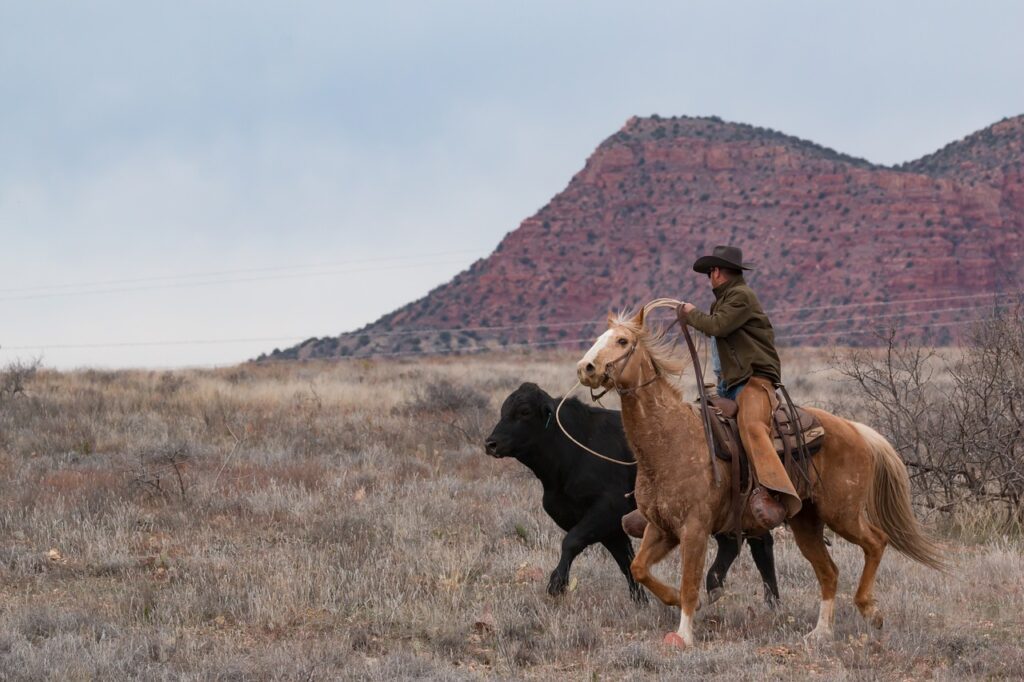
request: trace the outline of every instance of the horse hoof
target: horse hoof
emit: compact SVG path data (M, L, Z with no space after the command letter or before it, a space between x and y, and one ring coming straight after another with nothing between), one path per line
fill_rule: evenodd
M686 649L687 645L681 636L676 632L670 632L665 635L662 641L664 645L680 649Z
M883 627L884 619L880 611L876 611L869 619L871 626L880 631Z

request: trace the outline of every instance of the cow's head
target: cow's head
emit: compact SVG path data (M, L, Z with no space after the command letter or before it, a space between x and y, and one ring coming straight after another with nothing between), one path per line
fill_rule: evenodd
M533 383L524 383L508 396L501 407L500 420L485 441L485 453L496 458L516 456L529 450L535 446L546 430L553 427L555 406L554 399Z

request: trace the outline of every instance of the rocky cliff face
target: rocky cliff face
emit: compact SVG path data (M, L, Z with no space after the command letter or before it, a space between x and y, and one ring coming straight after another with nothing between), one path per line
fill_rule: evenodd
M772 316L781 344L864 343L874 338L865 331L891 325L939 344L949 342L993 304L992 292L1020 291L1024 235L1024 116L1005 120L921 159L889 169L775 131L708 118L633 118L600 145L564 190L505 237L494 253L420 299L355 332L309 341L265 357L294 358L440 352L522 344L576 346L575 339L591 339L602 328L606 311L633 307L657 296L672 296L707 306L711 298L707 280L689 270L695 257L722 243L737 244L758 267L749 279Z

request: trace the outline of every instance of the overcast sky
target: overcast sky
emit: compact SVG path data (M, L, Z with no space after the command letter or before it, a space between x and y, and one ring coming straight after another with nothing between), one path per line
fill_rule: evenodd
M893 163L916 158L1006 116L1024 113L1024 7L1021 3L543 2L62 2L0 0L0 361L39 356L50 367L227 365L310 336L332 335L364 324L450 279L561 190L597 145L633 115L711 115L778 129L876 162Z

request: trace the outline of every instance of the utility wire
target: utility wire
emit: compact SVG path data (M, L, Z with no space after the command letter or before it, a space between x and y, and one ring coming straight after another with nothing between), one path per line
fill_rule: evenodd
M24 344L1 347L8 350L37 350L147 346L202 345L260 342L297 342L318 337L308 335L294 335L277 337L254 337L222 339L116 342L105 342L74 344ZM880 319L900 319L923 314L936 314L965 311L978 311L976 306L918 311L910 311L872 316L862 316L824 320L805 321L775 326L779 328L812 324L837 324L865 321L871 322ZM834 330L828 331L779 335L779 339L799 338L830 335L871 333L869 331L855 331ZM540 325L514 325L484 328L463 328L462 331L477 329L505 330L512 329L528 329L542 327L556 327L565 325ZM986 318L971 320L915 325L907 328L913 328L975 322ZM596 320L590 320L584 324L597 325L601 323ZM1007 304L994 306L998 309L1007 307ZM566 323L566 325L577 325L580 323ZM449 331L461 331L453 328ZM417 330L422 332L431 330ZM434 330L443 332L448 330Z
M429 333L450 333L515 330L520 329L577 327L600 323L600 320L591 318L564 322L549 322L522 324L496 325L487 325L471 327L423 328L378 331L372 332L376 336L396 336ZM957 300L965 298L998 298L1022 295L1019 292L994 292L981 294L943 298L902 299L884 303L868 304L871 305L908 305ZM803 325L844 320L838 318L828 318L817 320L804 320L774 324L776 328L791 325ZM829 309L831 306L814 306L802 308L794 308L768 311L772 316L780 313L810 311ZM946 310L973 310L978 308L973 305ZM937 311L925 310L923 311L905 311L906 314L920 314ZM837 307L847 307L860 304L845 304ZM878 316L873 316L866 319L871 319Z
M0 296L0 302L61 297L80 296L96 294L129 293L144 291L186 288L207 286L213 284L224 284L291 279L371 272L409 269L428 266L445 265L458 265L464 263L464 258L456 261L442 261L432 260L427 262L372 268L360 268L309 273L297 273L189 282L170 283L136 287L122 287L72 292L58 292L8 296Z
M143 283L188 279L218 277L230 275L305 269L334 268L342 266L381 262L443 257L479 253L479 250L464 249L450 251L410 255L381 257L299 265L273 266L204 272L189 273L178 275L155 276L124 279L118 279L12 288L0 288L0 294L47 291L47 290Z

